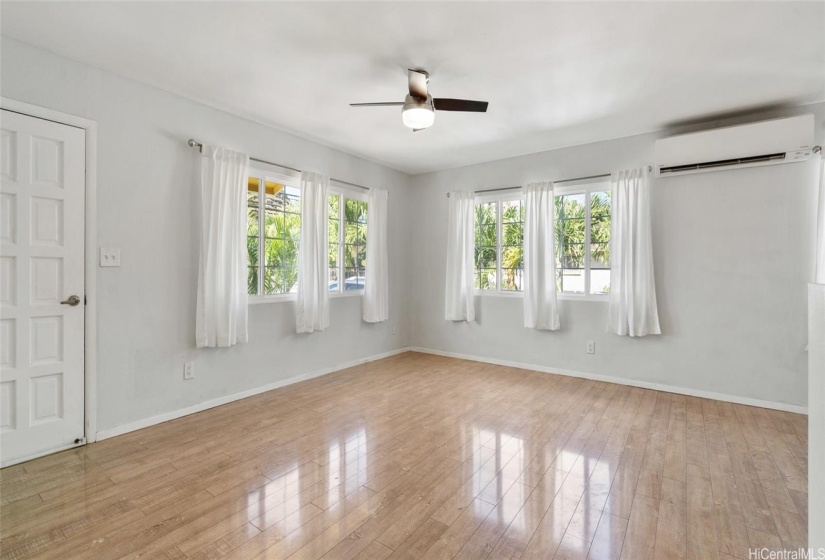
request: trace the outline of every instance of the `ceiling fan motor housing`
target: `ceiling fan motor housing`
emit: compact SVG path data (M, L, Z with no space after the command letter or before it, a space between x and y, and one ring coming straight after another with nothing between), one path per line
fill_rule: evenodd
M423 108L432 111L433 109L433 100L432 96L428 94L426 99L419 98L409 94L405 96L405 101L403 107L404 111L411 109L418 108Z
M408 74L409 93L402 102L355 103L350 106L402 106L402 120L404 125L416 131L428 128L434 124L434 118L435 110L473 112L486 112L488 103L484 101L476 101L463 99L445 98L433 98L428 91L429 74L423 70L415 70L409 69Z
M402 111L402 120L407 127L415 129L421 129L430 127L434 122L434 110L432 96L428 94L426 99L422 99L409 94L406 96Z

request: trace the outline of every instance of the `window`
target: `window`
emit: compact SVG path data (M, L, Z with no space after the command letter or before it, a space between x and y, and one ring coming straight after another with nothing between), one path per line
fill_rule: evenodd
M297 286L298 260L301 221L300 208L300 189L295 184L295 179L250 168L247 197L248 205L247 240L248 258L248 294L255 296L273 296L295 293Z
M604 183L557 188L555 200L557 289L561 293L587 295L605 295L609 293L610 285L610 249L611 211L611 194L609 185Z
M520 197L510 196L483 200L475 206L475 258L474 285L475 289L503 293L513 293L522 291L523 265L524 204Z
M333 293L360 293L365 286L367 216L368 204L365 198L358 194L331 189L332 193L329 197L329 291Z
M609 293L610 281L611 192L609 183L593 183L556 187L555 208L556 231L555 235L557 287L560 294L599 299ZM475 242L474 289L490 294L516 294L522 291L523 265L524 203L520 196L509 194L481 198L475 207Z

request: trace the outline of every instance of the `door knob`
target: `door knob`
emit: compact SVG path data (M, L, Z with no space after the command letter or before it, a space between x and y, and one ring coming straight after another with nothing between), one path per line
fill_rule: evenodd
M73 306L77 306L80 302L80 298L76 295L72 295L66 300L60 302L61 304Z

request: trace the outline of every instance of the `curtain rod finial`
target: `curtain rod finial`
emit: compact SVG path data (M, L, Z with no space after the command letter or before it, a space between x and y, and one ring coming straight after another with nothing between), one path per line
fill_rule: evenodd
M188 141L188 145L191 147L200 147L201 145L201 144L190 138Z

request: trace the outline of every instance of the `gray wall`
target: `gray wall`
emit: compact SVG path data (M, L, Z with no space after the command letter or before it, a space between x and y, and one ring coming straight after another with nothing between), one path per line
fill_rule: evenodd
M121 248L121 268L97 268L97 292L98 316L98 430L106 430L263 385L409 346L408 289L409 178L404 174L97 69L3 38L1 96L98 121L98 246ZM194 326L198 261L197 190L199 186L199 157L185 142L190 137L247 152L253 156L298 168L316 170L346 181L389 189L390 320L372 325L361 322L361 297L334 298L331 302L331 327L325 333L295 335L293 302L250 305L250 343L227 349L194 349ZM196 361L196 379L183 382L182 365L187 359ZM398 325L398 335L392 335L392 325Z
M477 324L444 321L445 234L448 191L485 189L522 184L532 180L564 180L654 163L654 140L661 135L649 134L546 152L417 176L412 181L414 211L412 261L412 346L571 371L806 407L807 363L806 291L813 274L813 244L818 156L808 162L683 176L653 181L653 227L655 271L662 335L637 340L606 334L607 302L560 300L561 332L542 332L523 328L522 298L502 296L477 296ZM824 103L777 113L752 116L748 119L815 112L817 143L823 144ZM586 340L596 340L596 355L585 354Z
M479 297L477 324L450 323L443 320L445 251L446 191L492 188L541 179L564 179L653 163L654 135L645 135L526 156L413 177L3 37L0 92L4 96L98 121L98 246L122 248L122 268L98 269L98 325L98 430L107 430L249 389L411 345L450 352L796 405L806 405L806 284L812 277L816 161L658 180L654 185L654 252L663 336L634 340L606 334L606 303L561 301L562 331L551 333L523 329L521 298ZM184 142L191 136L295 167L318 170L348 181L389 189L391 305L389 322L372 326L361 321L361 297L332 299L330 329L320 334L295 335L293 303L275 303L250 306L250 343L229 349L194 349L194 311L197 276L197 211L198 157ZM761 116L814 112L817 116L817 142L823 144L824 104ZM182 363L195 359L196 380L182 381ZM585 340L596 340L597 354L585 354Z

